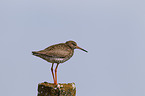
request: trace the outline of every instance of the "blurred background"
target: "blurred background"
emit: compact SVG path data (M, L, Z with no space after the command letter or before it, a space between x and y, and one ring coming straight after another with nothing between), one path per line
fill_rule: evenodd
M32 55L31 52L41 50L51 45L56 44L70 40L73 40L77 42L79 46L89 51L86 53L80 50L75 50L74 56L68 61L60 65L58 69L58 83L68 83L75 82L77 89L77 96L145 96L145 0L0 0L0 68L0 72L1 80L0 84L1 96L37 96L37 84L45 81L49 82L53 82L50 69L52 64Z

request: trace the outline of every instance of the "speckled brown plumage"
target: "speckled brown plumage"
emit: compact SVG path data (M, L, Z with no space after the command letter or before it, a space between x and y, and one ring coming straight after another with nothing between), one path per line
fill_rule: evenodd
M52 65L51 69L54 81L54 84L57 84L57 68L60 62L61 63L62 63L68 60L73 56L74 50L75 49L80 49L86 52L87 52L87 51L77 46L77 43L73 41L67 41L66 43L62 43L54 45L51 46L43 50L38 51L34 51L32 52L33 54L34 55L39 57L51 63L52 63ZM54 78L53 68L53 64L56 63L57 63L57 65L55 69L55 76Z
M74 52L74 50L73 50L68 46L64 43L60 43L60 44L53 45L43 50L37 52L33 52L33 55L37 56L44 59L45 60L52 63L62 63L66 61L72 57Z

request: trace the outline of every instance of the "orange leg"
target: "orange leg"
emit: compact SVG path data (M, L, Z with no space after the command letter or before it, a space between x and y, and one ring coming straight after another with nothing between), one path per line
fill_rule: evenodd
M51 70L54 82L55 83L56 82L54 77L53 68L54 63L52 63L52 65Z
M54 84L57 85L57 70L59 63L57 63L55 70L55 80Z

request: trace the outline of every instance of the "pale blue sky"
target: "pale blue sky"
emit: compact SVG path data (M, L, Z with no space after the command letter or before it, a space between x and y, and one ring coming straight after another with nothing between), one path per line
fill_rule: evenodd
M58 82L64 83L75 82L77 89L77 96L145 96L145 0L0 0L0 42L1 46L0 65L0 72L1 80L0 84L1 96L36 96L37 92L37 84L45 81L49 82L53 82L50 69L51 64L39 58L32 56L31 51L43 49L51 45L55 44L69 40L73 40L77 42L79 46L89 51L86 53L80 50L75 50L74 56L68 61L60 65L58 69Z

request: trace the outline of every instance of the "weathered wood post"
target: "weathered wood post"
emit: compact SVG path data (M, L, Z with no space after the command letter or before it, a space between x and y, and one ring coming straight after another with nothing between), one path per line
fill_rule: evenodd
M38 95L36 96L76 96L76 90L75 83L67 83L69 84L63 83L58 83L58 85L54 85L53 83L43 82L45 83L39 83L38 86Z

